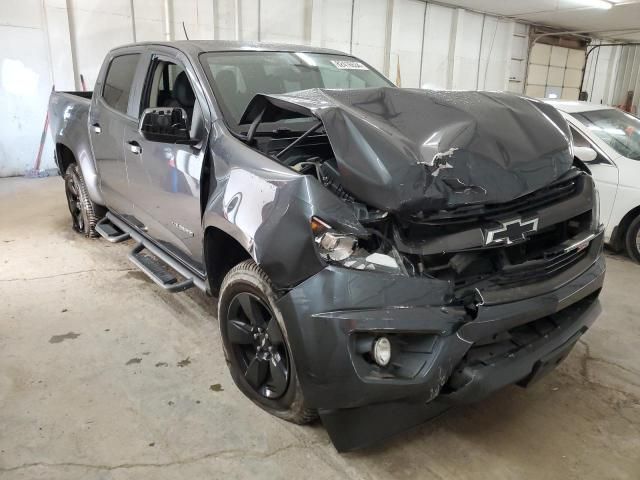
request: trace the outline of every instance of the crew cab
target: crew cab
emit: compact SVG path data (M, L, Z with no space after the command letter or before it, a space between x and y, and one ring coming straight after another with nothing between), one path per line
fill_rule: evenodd
M509 384L529 385L554 368L568 353L601 312L598 297L604 280L603 233L593 180L573 154L569 125L554 107L533 99L498 92L452 92L397 88L365 62L342 52L300 46L211 41L133 44L109 52L91 94L53 92L49 108L57 162L63 176L73 228L88 237L101 236L110 242L134 241L129 259L162 288L175 293L195 286L217 299L217 319L230 372L239 389L264 410L294 423L307 423L319 415L338 451L366 446L431 418L455 405L478 400Z
M625 250L631 259L640 263L640 119L619 109L589 102L548 100L548 102L561 112L571 127L574 147L586 164L596 183L600 201L600 217L605 229L605 241L615 250Z

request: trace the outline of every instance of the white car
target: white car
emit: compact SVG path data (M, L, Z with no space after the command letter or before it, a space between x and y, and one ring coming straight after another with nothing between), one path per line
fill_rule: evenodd
M600 218L605 227L605 241L615 249L625 248L630 257L640 264L640 119L618 109L602 105L576 101L559 101L544 99L558 109L570 124L573 138L575 156L584 162L592 173L598 189L600 201Z

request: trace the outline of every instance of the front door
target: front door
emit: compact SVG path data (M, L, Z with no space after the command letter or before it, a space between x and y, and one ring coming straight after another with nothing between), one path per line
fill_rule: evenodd
M197 268L203 271L202 233L200 195L200 180L208 133L208 123L201 107L204 103L195 96L190 75L177 59L154 54L151 60L141 101L140 113L146 108L165 107L183 108L187 115L191 138L200 141L194 146L145 140L137 128L125 128L125 152L135 218L145 225L147 233L171 252L193 264Z

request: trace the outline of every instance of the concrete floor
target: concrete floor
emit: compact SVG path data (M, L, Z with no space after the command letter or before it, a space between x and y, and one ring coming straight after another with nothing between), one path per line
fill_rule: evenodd
M195 290L173 295L164 293L127 263L128 245L85 239L71 232L61 178L33 179L0 179L0 479L50 479L303 478L401 478L512 479L516 478L577 479L640 479L640 341L639 300L640 268L622 256L609 256L607 281L602 297L604 314L559 369L528 390L510 387L479 404L451 412L376 449L343 455L336 454L321 424L299 428L263 413L236 390L224 364L212 299Z

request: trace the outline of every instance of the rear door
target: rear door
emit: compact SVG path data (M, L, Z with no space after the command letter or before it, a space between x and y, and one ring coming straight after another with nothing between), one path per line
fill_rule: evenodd
M106 61L95 88L89 116L89 132L103 197L109 208L120 214L128 215L132 213L133 204L130 198L123 143L125 129L137 125L137 119L131 114L131 101L135 94L135 81L143 55L138 51L120 50L110 54Z
M203 264L200 189L201 172L209 133L210 118L209 111L195 74L182 54L164 50L151 51L150 60L145 67L145 80L138 109L140 116L145 108L164 107L182 107L187 112L191 138L199 140L198 144L194 146L146 140L135 126L125 128L125 152L131 192L136 220L144 225L148 235L172 253L186 261L199 270L204 271Z

